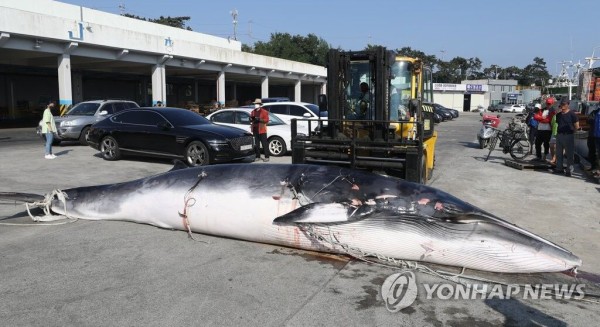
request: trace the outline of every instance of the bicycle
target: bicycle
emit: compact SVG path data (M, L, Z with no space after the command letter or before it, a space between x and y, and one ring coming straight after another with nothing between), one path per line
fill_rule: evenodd
M500 146L504 154L509 153L512 158L516 160L522 159L528 155L531 147L528 136L526 125L518 120L513 119L508 128L503 131L494 127L494 135L491 137L489 145L489 152L485 160L487 162L492 152L496 147L499 139L500 141Z

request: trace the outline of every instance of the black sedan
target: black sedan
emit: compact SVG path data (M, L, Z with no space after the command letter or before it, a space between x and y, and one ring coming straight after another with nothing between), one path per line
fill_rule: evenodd
M452 118L458 118L459 116L459 111L455 109L448 108L439 104L435 103L434 106L437 109L439 109L443 111L448 111L452 116Z
M215 125L203 117L191 111L175 108L138 108L125 110L95 124L91 128L89 133L88 142L93 148L100 150L103 158L107 160L117 160L124 154L132 155L184 159L189 166L197 166L220 162L226 162L254 158L253 143L253 137L249 132L233 127Z
M453 119L453 116L451 112L447 110L434 106L434 113L436 113L442 117L442 121L451 120Z

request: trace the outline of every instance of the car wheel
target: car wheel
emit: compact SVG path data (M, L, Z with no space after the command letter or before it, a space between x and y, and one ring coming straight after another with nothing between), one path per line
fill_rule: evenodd
M82 129L79 139L79 143L83 145L88 145L88 140L90 128L91 127L87 126Z
M111 136L105 136L101 141L100 146L100 150L103 158L106 160L112 161L120 159L121 155L119 146L117 141Z
M285 155L287 151L286 146L283 139L279 138L281 137L273 136L275 137L271 137L268 141L268 144L269 152L271 156L275 156L277 157Z
M209 154L208 150L204 144L200 141L193 141L186 147L185 154L186 163L190 166L201 166L208 165L210 162Z

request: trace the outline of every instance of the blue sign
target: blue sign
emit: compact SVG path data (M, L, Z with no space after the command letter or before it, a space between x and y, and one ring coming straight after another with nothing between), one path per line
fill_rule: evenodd
M479 84L466 84L466 91L471 92L482 92L483 90L483 85Z

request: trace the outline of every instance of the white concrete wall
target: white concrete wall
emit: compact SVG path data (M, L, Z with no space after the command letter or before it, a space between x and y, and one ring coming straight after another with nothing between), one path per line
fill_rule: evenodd
M462 105L463 107L463 102L464 94L461 92L434 92L434 101L439 104L443 106L461 111L463 110Z
M326 71L324 67L270 57L241 52L241 43L237 41L125 17L82 7L49 0L0 0L0 32L30 37L38 39L79 43L80 47L84 45L93 45L104 49L109 48L119 51L123 49L129 50L129 54L120 60L136 61L136 54L171 55L176 59L192 61L207 60L202 69L221 70L213 64L233 64L233 69L256 67L254 74L262 75L275 69L282 76L290 72L309 78L317 76L326 77ZM90 52L72 54L95 56ZM84 31L80 34L80 23Z

